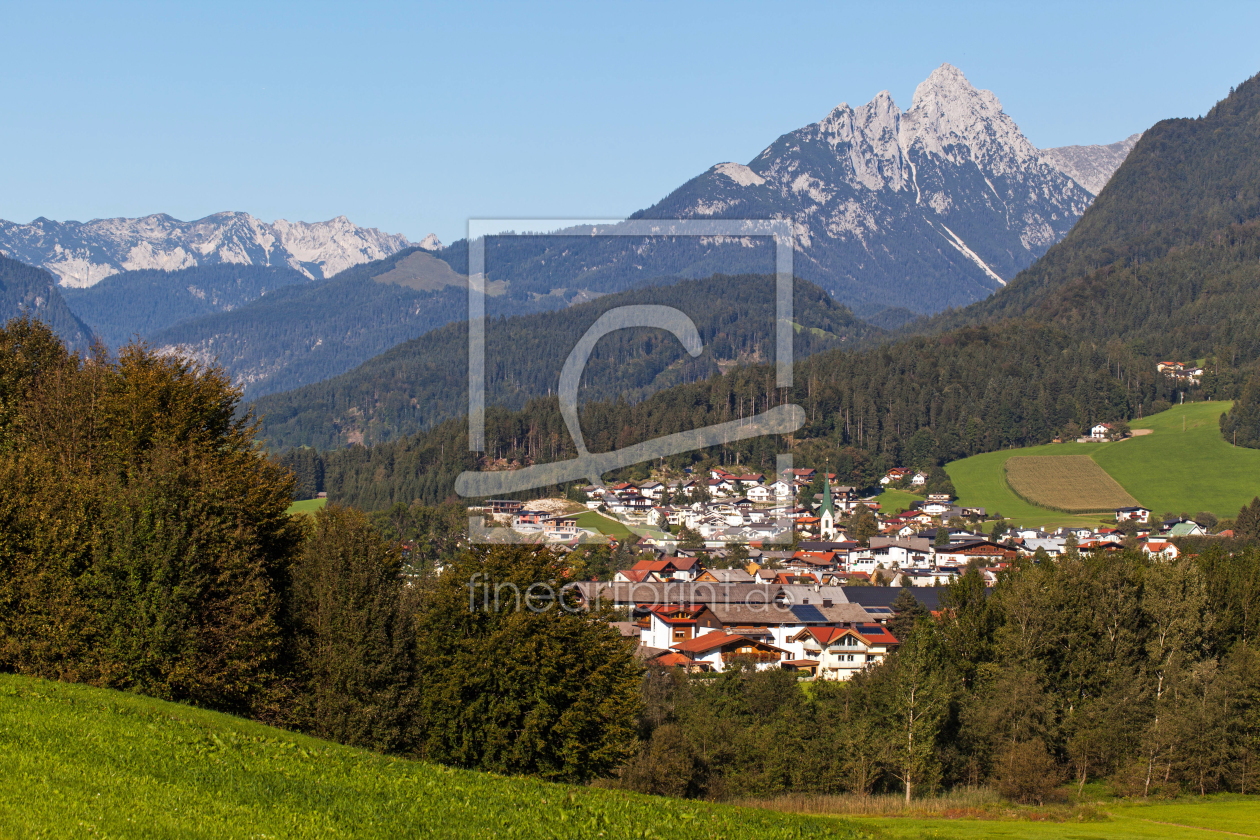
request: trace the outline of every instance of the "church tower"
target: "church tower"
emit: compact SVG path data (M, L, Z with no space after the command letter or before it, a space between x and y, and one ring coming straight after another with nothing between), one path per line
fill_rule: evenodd
M829 477L825 475L825 486L820 513L820 539L826 541L835 539L835 514L833 506Z

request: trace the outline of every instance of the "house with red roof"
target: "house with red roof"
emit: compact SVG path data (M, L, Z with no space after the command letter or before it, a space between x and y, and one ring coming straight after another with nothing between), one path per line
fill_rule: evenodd
M808 672L817 678L829 680L847 680L866 667L879 663L900 643L884 626L877 624L860 624L850 627L824 626L805 627L788 640L794 645L800 644L801 658L784 663L784 667Z
M1149 555L1162 557L1166 559L1175 559L1179 556L1180 552L1176 545L1170 542L1155 540L1149 540L1142 545L1142 550Z

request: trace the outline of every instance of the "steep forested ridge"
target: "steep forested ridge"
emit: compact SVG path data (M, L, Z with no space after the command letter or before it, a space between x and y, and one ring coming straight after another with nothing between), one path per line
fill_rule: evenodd
M69 309L56 284L56 278L49 272L0 255L0 326L11 319L27 315L45 323L74 351L87 351L92 341L92 331Z
M85 288L65 287L60 290L69 305L110 347L119 348L137 336L145 337L194 318L234 309L258 299L276 289L310 281L304 274L287 267L228 264L207 265L175 271L152 269L121 272Z
M987 300L934 319L926 329L938 330L1026 315L1105 340L1114 338L1130 343L1137 352L1165 355L1201 355L1238 344L1240 359L1260 359L1254 313L1260 305L1260 267L1257 263L1260 213L1260 77L1252 77L1201 118L1163 120L1145 133L1087 212L1063 240L1050 248L1044 257Z
M773 277L757 276L719 277L610 295L557 312L493 320L486 326L487 403L510 409L521 409L529 399L554 393L565 358L588 328L607 310L626 305L650 304L671 306L692 315L705 347L701 356L692 359L673 336L659 329L620 330L601 339L585 368L581 398L585 401L621 398L632 403L673 384L706 379L731 364L766 361L774 357L775 287ZM260 399L254 406L263 423L261 435L274 450L295 446L336 447L351 442L378 443L423 430L467 411L467 324L459 321L405 343L336 378ZM884 334L859 320L819 288L797 280L794 297L795 354L798 358L836 347L848 347Z

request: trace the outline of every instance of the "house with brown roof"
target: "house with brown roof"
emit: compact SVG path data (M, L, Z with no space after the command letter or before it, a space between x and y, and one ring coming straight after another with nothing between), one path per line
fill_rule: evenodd
M643 617L636 622L640 629L640 644L647 647L667 649L679 642L689 640L702 633L721 629L721 623L706 605L664 605L650 608Z
M707 666L707 670L720 672L735 661L750 664L759 671L778 667L788 653L780 648L761 640L738 634L729 634L722 632L710 632L671 646L671 650L682 654L698 666Z

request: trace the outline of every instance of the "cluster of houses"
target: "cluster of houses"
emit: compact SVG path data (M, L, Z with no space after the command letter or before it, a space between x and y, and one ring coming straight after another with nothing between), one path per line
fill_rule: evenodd
M998 574L1020 556L1059 556L1071 550L1119 550L1133 528L1075 528L1049 533L1034 529L1014 529L999 543L980 533L939 528L873 537L865 547L850 539L802 541L793 549L777 550L751 545L748 562L731 567L727 552L679 551L672 554L641 540L639 561L607 582L590 581L573 584L587 607L610 606L626 610L630 620L616 623L621 632L636 643L640 657L652 663L697 672L720 672L738 661L743 667L787 669L806 679L844 680L884 659L900 642L887 628L896 596L907 589L930 610L937 611L942 585L974 566L990 586ZM1132 521L1144 552L1176 558L1175 537L1205 535L1207 530L1192 520L1176 519L1152 525L1149 509L1137 507L1116 510L1117 525Z
M833 483L834 475L824 475L823 492L805 497L818 475L813 469L795 469L771 481L756 473L734 474L716 468L705 478L584 488L588 507L640 528L629 539L638 562L608 580L573 583L587 607L610 606L624 610L630 619L616 624L624 635L634 640L642 659L695 672L719 672L738 662L744 667L788 669L807 679L843 680L885 658L899 643L888 627L893 600L907 588L930 609L937 609L940 588L975 568L989 586L1019 557L1056 557L1075 550L1119 550L1135 540L1147 554L1176 558L1175 537L1206 535L1204 527L1187 519L1153 523L1150 509L1132 506L1115 510L1115 527L1064 528L1052 533L1033 528L1007 530L999 539L978 529L986 510L958 506L946 495L928 495L906 511L887 515L855 488ZM487 507L518 531L576 545L581 532L572 515L532 509L514 500L493 500ZM927 477L899 467L883 478L886 484ZM848 529L858 521L866 522L861 537ZM682 528L695 532L689 542L680 546ZM852 516L864 504L872 516ZM1091 433L1104 436L1110 431L1102 425Z
M1179 382L1194 385L1200 384L1204 371L1203 367L1191 363L1168 361L1162 361L1157 364L1157 371Z
M622 634L636 643L640 658L663 667L680 667L692 672L721 672L736 663L759 670L785 669L807 679L843 680L883 660L900 642L886 626L893 614L891 604L901 589L764 583L742 580L726 583L707 576L703 569L691 580L586 582L574 586L587 607L612 606L626 610L630 620L616 623ZM930 609L938 608L937 590L912 591Z
M1059 556L1070 550L1120 550L1134 530L1142 551L1165 557L1177 557L1176 537L1206 535L1206 528L1188 519L1152 524L1150 510L1136 506L1115 510L1116 527L1062 528L1052 533L1033 528L1009 530L998 541L978 528L987 516L983 508L958 506L946 495L928 495L903 512L885 515L874 501L860 499L856 487L832 484L833 474L824 476L823 492L811 499L801 498L818 475L813 469L794 469L770 483L760 474L733 474L714 468L707 478L584 488L588 508L600 510L637 529L634 550L647 559L619 573L616 580L627 584L689 581L775 585L906 585L926 587L946 585L970 567L977 567L990 585L1004 567L1019 556ZM583 535L572 515L529 509L517 500L491 500L490 512L508 517L516 532L574 545ZM847 524L860 504L872 513L865 534L853 533ZM728 565L737 550L740 568L709 571L704 564ZM679 535L685 527L700 539L684 549ZM896 483L913 474L899 467L884 477Z

